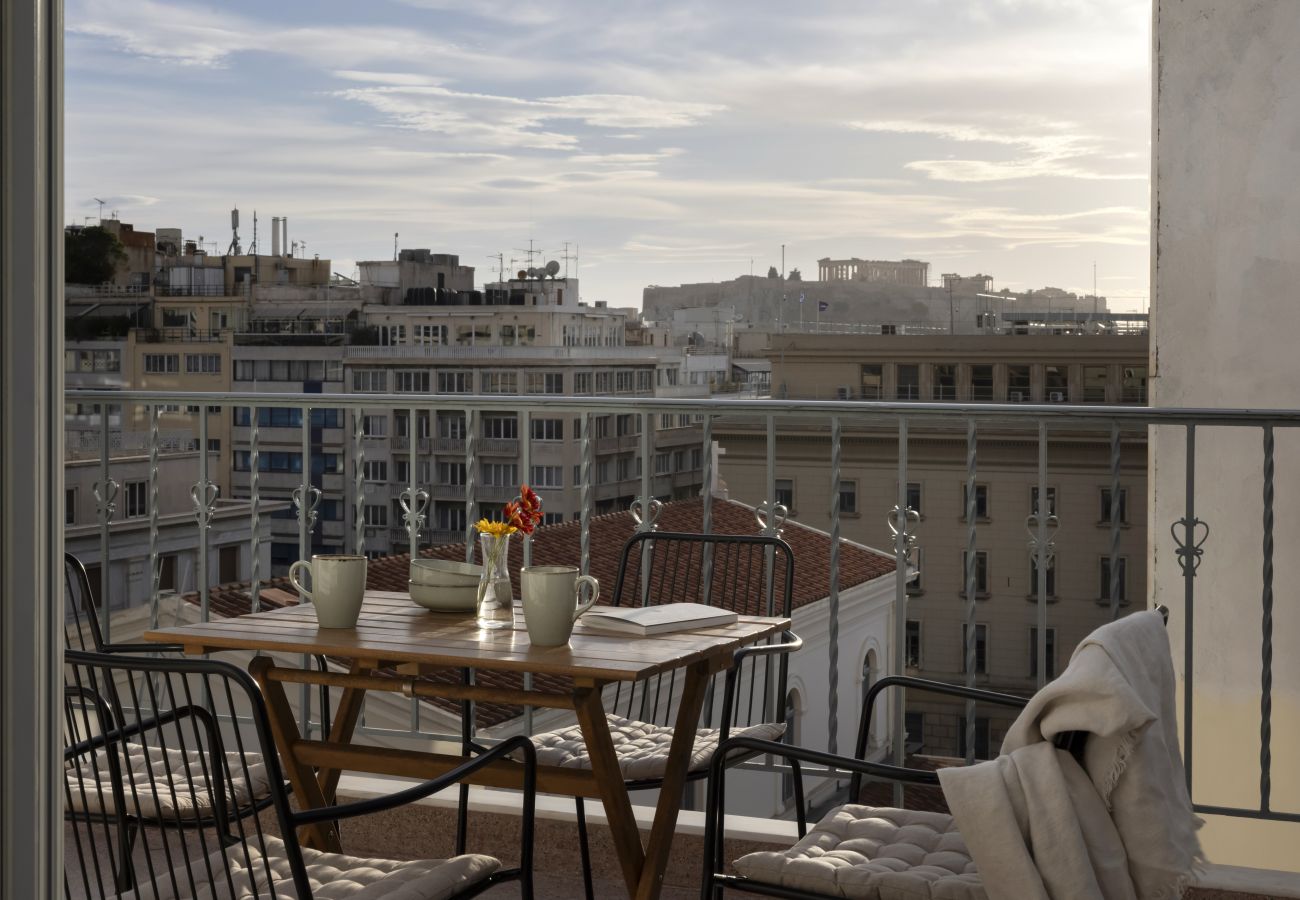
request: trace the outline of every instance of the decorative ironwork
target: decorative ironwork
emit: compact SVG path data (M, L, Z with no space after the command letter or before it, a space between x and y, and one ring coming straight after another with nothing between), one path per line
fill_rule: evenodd
M1194 516L1189 519L1184 517L1171 524L1170 531L1176 546L1176 555L1180 568L1184 574L1194 576L1202 560L1204 551L1203 547L1209 535L1209 524ZM1197 529L1203 529L1197 538ZM1180 538L1180 528L1183 534Z
M399 505L403 512L403 521L408 531L416 535L424 528L429 499L429 493L423 489L414 489L407 487L400 492L398 499ZM412 542L412 552L414 553L415 542L413 537Z
M215 509L216 501L220 492L219 486L211 481L205 480L194 483L190 490L190 494L197 524L201 530L206 531L210 526Z
M1054 562L1056 546L1054 538L1059 528L1059 521L1056 515L1047 515L1040 524L1039 515L1036 511L1026 518L1026 529L1028 534L1027 547L1031 555L1037 559L1039 555L1039 534L1042 533L1043 551L1041 563L1045 568L1050 568Z
M97 504L97 510L103 524L107 524L112 518L116 510L116 499L119 489L119 483L110 476L105 482L96 481L92 487L92 492Z
M780 535L781 527L789 517L789 509L783 504L764 501L755 508L755 520L764 534Z
M639 530L646 530L650 531L657 530L657 522L661 514L663 505L658 499L651 497L647 502L644 497L639 496L634 498L629 507L631 515Z
M306 521L306 531L309 533L314 530L317 520L317 509L321 501L322 491L314 486L305 487L300 485L294 489L291 496L300 524ZM304 505L304 494L306 494L307 501Z

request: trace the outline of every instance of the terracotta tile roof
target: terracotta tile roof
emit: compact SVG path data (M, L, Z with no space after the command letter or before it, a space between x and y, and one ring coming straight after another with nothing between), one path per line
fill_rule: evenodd
M792 606L796 608L828 597L831 541L828 534L788 521L783 527L782 536L792 547L796 572ZM636 532L636 522L628 511L593 517L591 527L591 573L602 583L603 603L611 599L625 542ZM532 562L536 565L577 564L580 559L580 522L573 521L537 528L532 540ZM842 540L840 555L840 589L844 590L894 572L894 559L854 543ZM409 578L409 554L400 554L370 560L367 570L367 586L374 590L406 591ZM753 508L733 501L714 499L712 531L719 534L750 535L759 533ZM245 582L214 586L209 592L209 607L214 617L235 617L251 613L250 584ZM702 528L702 499L665 503L657 523L660 532L700 532ZM258 592L263 610L297 604L298 596L285 576L264 580ZM520 715L521 708L479 703L476 708L478 727L492 727ZM760 614L758 594L738 592L736 596L715 601L751 614ZM421 557L465 560L465 543L434 546L420 551ZM511 540L509 565L515 592L519 595L518 573L523 563L522 541ZM519 678L505 673L479 672L479 684L519 687ZM657 593L680 596L694 589L697 578L687 577L670 592L662 581L651 582ZM536 676L533 684L540 690L566 690L562 679ZM460 672L450 671L427 677L440 682L459 682ZM451 701L435 701L439 707L458 714L460 705ZM197 592L184 599L198 604ZM783 567L778 566L777 578L783 577ZM652 578L663 578L663 573L653 573Z

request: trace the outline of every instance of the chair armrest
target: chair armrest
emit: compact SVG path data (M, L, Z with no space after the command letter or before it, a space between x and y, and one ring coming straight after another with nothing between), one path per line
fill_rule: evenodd
M107 654L139 654L162 653L184 653L184 645L173 643L156 643L148 642L141 643L106 644L98 651Z
M803 640L792 631L786 630L781 634L782 642L771 644L759 644L743 647L733 653L732 664L726 671L724 683L724 693L721 716L721 738L726 739L730 730L733 707L735 702L736 686L742 662L749 656L771 656L792 653L802 648Z
M530 738L523 736L515 736L498 744L491 749L467 761L438 777L398 792L372 799L302 811L292 811L289 816L295 826L314 824L380 812L422 799L463 781L483 767L506 758L512 753L521 752L524 757L524 805L525 825L531 831L536 789L536 753Z
M831 754L827 752L794 746L778 742L742 736L737 736L722 741L714 755L711 765L710 778L724 769L738 765L756 754L769 754L787 760L810 763L877 778L926 785L939 784L937 773L929 770L922 770Z

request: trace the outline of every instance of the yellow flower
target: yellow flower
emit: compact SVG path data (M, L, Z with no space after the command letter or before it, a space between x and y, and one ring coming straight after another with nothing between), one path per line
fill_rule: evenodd
M488 534L498 538L513 533L517 531L516 527L505 522L494 522L485 518L479 520L474 526L479 532Z

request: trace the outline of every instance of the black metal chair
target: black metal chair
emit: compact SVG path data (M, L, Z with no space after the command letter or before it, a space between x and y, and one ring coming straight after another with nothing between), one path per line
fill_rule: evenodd
M472 897L503 881L519 881L522 897L531 898L536 762L532 745L524 736L507 740L435 779L380 798L308 811L291 810L260 690L247 673L219 661L101 654L70 650L65 657L65 766L85 776L66 780L65 897L116 898L128 890L133 900L285 897L308 900L327 883L329 896L366 890L368 896L399 895L404 898ZM424 798L464 780L478 770L510 755L523 760L524 778L519 866L507 868L489 855L461 855L445 860L395 861L357 858L303 847L297 833L303 827L329 839L338 820L383 811ZM274 812L275 835L266 816L240 816L248 784L265 782ZM150 841L133 842L127 836L139 821L128 812L149 805L175 826L150 831ZM156 757L182 756L188 763L142 767L130 747L145 746ZM187 818L184 811L205 802L213 815Z
M703 603L745 614L789 617L793 605L794 563L791 547L779 537L642 532L629 539L624 547L612 599L613 606L650 605L686 601ZM789 654L803 646L799 638L789 630L771 642L743 648L735 653L732 666L709 686L694 749L687 783L705 778L716 745L733 734L777 740L785 731L785 696ZM618 685L608 698L607 714L625 784L629 790L658 789L662 784L683 673L677 671L630 685ZM579 727L573 726L533 737L540 763L591 768ZM583 799L576 799L576 808L585 891L588 900L594 897Z
M69 765L64 772L70 787L64 814L68 817L89 812L123 816L129 824L120 835L126 843L122 851L128 858L142 826L165 828L190 825L195 819L205 825L215 824L217 815L252 816L273 805L272 793L264 775L264 762L250 754L249 762L258 777L237 786L235 807L227 812L213 808L211 795L196 795L191 802L172 810L149 791L120 807L108 783L94 785L88 790L77 782L94 781L98 776L110 774L101 766ZM183 653L181 645L157 643L110 643L105 640L96 603L85 567L73 554L64 554L65 594L65 650L123 657ZM121 744L133 770L142 775L166 780L168 768L187 770L199 764L198 751L173 746L165 751L147 746L133 739ZM125 707L117 685L111 683L87 685L107 705L115 718L121 721ZM321 699L323 727L328 731L328 695L322 687ZM328 670L324 657L316 657L316 665L323 671Z
M724 889L794 900L842 900L843 894L825 894L725 872L724 849L725 773L748 755L767 754L789 761L794 781L798 836L802 839L809 833L803 799L801 764L810 764L850 773L849 804L858 804L864 778L906 785L911 784L939 788L940 782L936 771L866 760L873 711L879 694L890 688L902 688L1017 709L1025 708L1030 698L908 676L887 676L876 681L867 691L852 758L748 737L731 737L720 746L710 765L704 845L704 865L701 900L721 900ZM1082 764L1087 731L1058 734L1055 746L1070 753ZM956 833L949 816L925 812L913 814L926 820L921 823L941 837L946 836L938 830L947 827ZM872 814L889 816L906 810L870 809ZM1167 623L1168 610L1158 607Z

